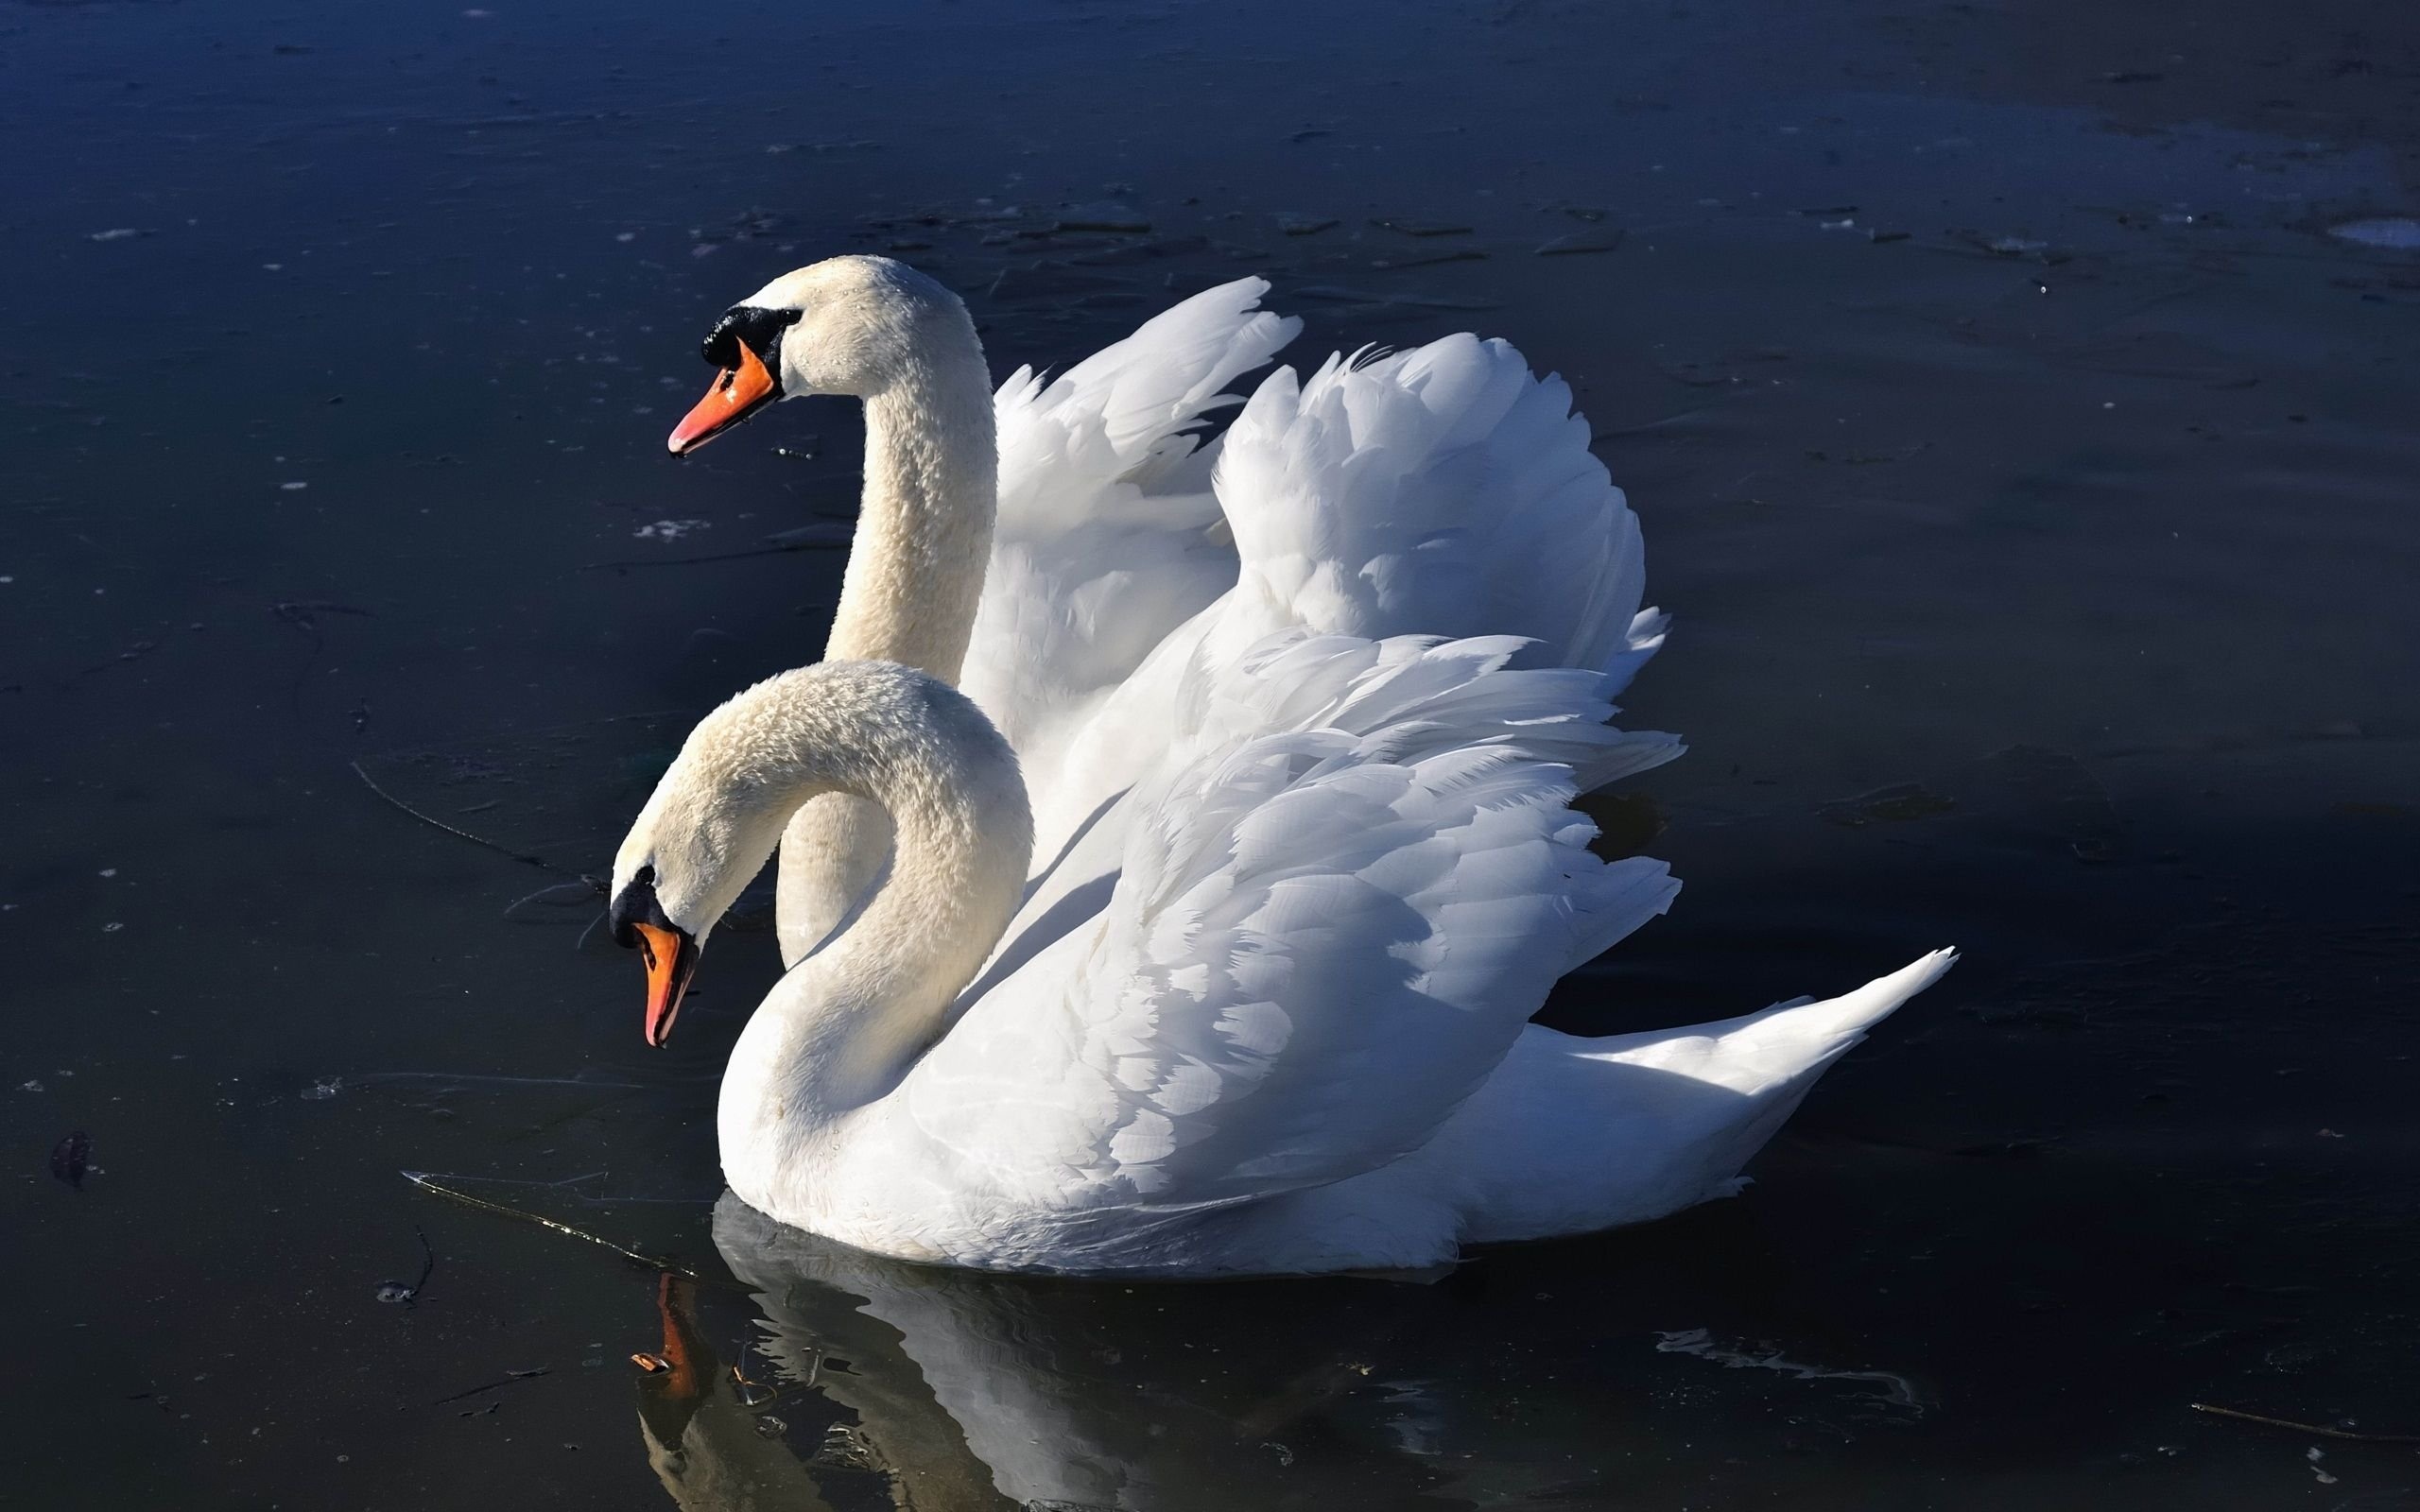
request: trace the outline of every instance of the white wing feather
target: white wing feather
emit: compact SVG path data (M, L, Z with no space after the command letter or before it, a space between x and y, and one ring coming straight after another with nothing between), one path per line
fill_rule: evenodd
M1367 360L1333 357L1305 384L1284 368L1262 384L1229 432L1214 482L1242 559L1237 596L1219 639L1229 644L1288 624L1362 636L1513 634L1537 642L1532 657L1548 663L1611 669L1660 631L1660 616L1640 617L1645 561L1636 519L1588 446L1589 433L1560 377L1536 378L1510 344L1458 335L1412 351Z
M1508 668L1516 640L1368 642L1294 632L1189 679L1175 752L1121 804L1123 867L1103 904L985 991L908 1079L908 1106L922 1133L1007 1188L1069 1213L1111 1208L1194 1209L1246 1200L1365 1172L1413 1150L1488 1076L1564 970L1661 912L1678 887L1658 861L1600 862L1585 849L1594 827L1568 809L1573 767L1634 741L1606 724L1605 679L1592 671Z
M1366 637L1509 634L1529 639L1522 663L1593 667L1608 674L1616 694L1661 644L1665 617L1641 608L1645 560L1636 520L1588 445L1588 433L1560 378L1536 379L1510 345L1459 335L1410 352L1357 363L1333 357L1305 385L1284 368L1264 381L1220 441L1213 483L1237 554L1228 591L1167 637L1115 690L1061 725L1046 748L1016 743L1036 791L1037 856L1046 862L1167 747L1184 669L1191 664L1231 665L1255 642L1288 628ZM1583 788L1621 774L1583 771ZM1679 753L1678 743L1664 739L1661 760Z
M985 586L959 685L1006 733L1032 774L1037 805L1049 803L1054 751L1171 631L1224 592L1236 580L1236 558L1208 481L1218 446L1198 447L1195 433L1212 409L1239 402L1220 390L1237 375L1265 365L1298 331L1300 322L1257 310L1268 283L1252 277L1197 294L1047 383L1028 367L1005 381L995 399L1000 473L997 523Z

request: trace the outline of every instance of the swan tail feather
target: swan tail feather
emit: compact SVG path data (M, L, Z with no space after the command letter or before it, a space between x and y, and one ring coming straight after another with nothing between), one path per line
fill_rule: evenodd
M1659 1031L1591 1041L1590 1057L1671 1071L1744 1096L1763 1096L1792 1084L1810 1081L1902 1005L1938 981L1958 960L1955 949L1941 949L1842 996L1822 1001L1798 998L1746 1016L1674 1031Z
M1545 1238L1654 1220L1742 1189L1741 1170L1785 1123L1825 1071L1894 1009L1936 981L1955 960L1955 952L1938 951L1838 999L1787 1003L1735 1020L1616 1038L1583 1040L1532 1024L1493 1076L1410 1165L1413 1174L1450 1193L1461 1211L1463 1243L1478 1244Z

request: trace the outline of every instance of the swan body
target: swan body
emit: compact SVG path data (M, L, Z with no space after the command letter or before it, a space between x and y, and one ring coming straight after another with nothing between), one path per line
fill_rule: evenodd
M1034 910L1023 895L1032 828L1012 752L970 700L927 674L890 663L829 662L760 683L702 721L632 829L615 864L617 909L636 894L700 947L804 800L839 791L885 808L898 838L888 879L838 938L786 975L744 1027L724 1077L717 1120L726 1177L739 1197L775 1218L883 1255L969 1266L1083 1273L1254 1274L1435 1264L1468 1244L1576 1231L1659 1216L1732 1190L1738 1171L1830 1061L1948 964L1937 954L1845 998L1666 1033L1586 1041L1527 1023L1556 978L1664 910L1676 887L1660 862L1595 858L1589 823L1565 806L1582 774L1621 773L1655 748L1609 725L1608 679L1587 670L1512 667L1512 639L1373 641L1296 631L1271 636L1234 664L1194 661L1165 754L1117 806L1120 863L1101 886Z
M996 1269L1185 1276L1431 1265L1468 1245L1642 1222L1722 1194L1828 1063L1950 964L1941 952L1846 996L1668 1032L1588 1041L1528 1023L1555 980L1665 910L1678 885L1656 860L1599 861L1571 798L1678 755L1673 736L1613 727L1614 699L1660 644L1634 518L1594 457L1561 381L1534 377L1509 345L1466 337L1264 380L1223 438L1201 446L1192 432L1223 386L1291 336L1251 280L1196 296L1048 385L1023 372L978 404L979 348L947 291L880 259L842 258L777 282L731 315L774 392L859 392L869 410L868 495L828 661L749 689L701 722L626 839L614 868L616 934L649 948L651 1038L660 1040L713 924L780 845L786 974L744 1027L722 1085L717 1131L733 1192L771 1217L886 1256ZM998 436L997 473L941 427Z

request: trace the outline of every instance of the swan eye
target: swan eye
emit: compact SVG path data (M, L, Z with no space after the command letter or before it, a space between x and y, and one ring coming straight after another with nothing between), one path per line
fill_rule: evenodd
M801 320L804 311L742 305L733 307L722 316L701 345L701 353L708 363L727 370L740 366L740 349L744 344L770 368L775 367L774 358L783 331Z
M636 947L641 943L635 925L642 923L671 927L655 894L656 870L651 864L639 868L630 883L609 904L609 927L615 943L625 949Z

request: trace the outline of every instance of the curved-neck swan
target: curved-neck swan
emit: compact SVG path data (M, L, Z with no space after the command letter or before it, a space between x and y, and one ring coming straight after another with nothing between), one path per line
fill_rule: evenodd
M1639 744L1613 727L1600 674L1509 666L1517 640L1322 637L1298 630L1271 636L1232 665L1193 662L1161 758L1118 805L1119 863L1098 886L1021 919L1033 829L1014 754L970 700L928 674L887 662L828 662L761 682L703 719L637 819L614 862L614 926L648 961L648 1038L664 1043L708 936L805 800L838 791L881 806L897 831L890 875L838 937L786 974L742 1029L721 1086L717 1134L731 1189L769 1216L883 1255L991 1268L1206 1275L1419 1266L1448 1260L1466 1243L1545 1236L1650 1219L1721 1194L1829 1062L1947 966L1938 954L1845 997L1685 1029L1596 1041L1528 1024L1554 980L1664 909L1676 886L1657 861L1601 862L1585 849L1594 828L1566 806L1577 786L1635 768Z

